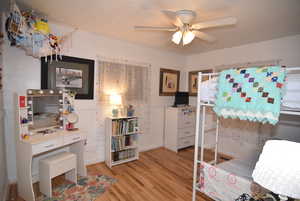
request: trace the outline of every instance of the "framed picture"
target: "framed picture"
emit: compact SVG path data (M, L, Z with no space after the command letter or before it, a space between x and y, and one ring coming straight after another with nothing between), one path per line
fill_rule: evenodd
M197 96L198 80L198 74L199 72L206 73L211 73L214 71L211 69L209 69L207 70L193 71L189 72L189 95L192 96ZM204 81L208 80L208 76L203 76L202 79L202 81Z
M160 80L159 95L162 96L173 96L179 89L180 71L168 69L162 69L161 67L160 72Z
M63 88L71 90L76 92L75 99L93 99L94 83L94 60L85 59L66 56L62 56L62 59L56 61L53 55L52 62L50 62L50 55L47 58L48 63L43 56L41 59L41 89L54 89Z

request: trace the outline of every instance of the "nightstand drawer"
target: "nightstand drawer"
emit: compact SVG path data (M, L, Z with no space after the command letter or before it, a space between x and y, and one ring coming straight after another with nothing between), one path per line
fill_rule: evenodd
M195 137L193 136L189 136L191 137L186 137L178 139L178 149L184 148L186 147L193 146L195 141Z
M63 143L61 139L54 139L56 140L52 140L38 144L33 145L32 148L32 152L34 155L45 152L51 150L52 150L61 146L63 146Z
M178 138L188 137L190 136L194 136L195 134L195 127L188 127L186 128L182 128L178 129Z

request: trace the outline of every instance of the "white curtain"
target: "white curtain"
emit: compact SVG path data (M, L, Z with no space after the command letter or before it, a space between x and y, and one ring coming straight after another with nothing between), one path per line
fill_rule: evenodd
M135 112L134 116L138 116L139 120L140 130L145 134L149 132L150 111L149 107L150 103L149 101L150 95L150 66L143 66L141 65L110 61L99 61L99 91L100 103L107 111L111 109L109 102L109 94L120 94L122 98L123 107L127 107L129 105L133 105Z

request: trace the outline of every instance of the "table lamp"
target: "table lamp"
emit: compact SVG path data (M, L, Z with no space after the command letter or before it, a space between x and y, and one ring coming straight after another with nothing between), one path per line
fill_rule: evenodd
M254 181L263 187L279 195L280 200L287 200L288 197L296 199L300 199L300 143L293 142L284 140L270 140L265 143L263 150L256 165L252 175Z
M110 101L110 103L113 107L112 112L112 116L114 117L118 117L119 109L119 107L122 103L122 98L120 94L111 94L109 99Z

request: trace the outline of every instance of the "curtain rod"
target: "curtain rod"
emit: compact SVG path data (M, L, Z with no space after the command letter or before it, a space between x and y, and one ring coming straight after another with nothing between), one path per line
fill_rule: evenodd
M269 64L275 65L279 65L282 60L283 59L275 59L271 60L257 61L252 62L248 62L232 64L227 64L229 65L225 64L219 65L214 67L214 69L218 70L220 69L229 68L238 67L242 67L246 66L247 67L252 66L256 66L271 65Z
M109 62L113 62L122 64L126 64L139 66L146 67L151 67L151 64L149 63L142 62L131 60L126 59L122 58L115 58L109 57L98 55L97 54L97 59L100 61Z

